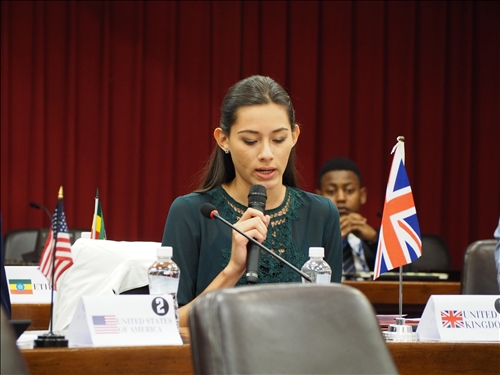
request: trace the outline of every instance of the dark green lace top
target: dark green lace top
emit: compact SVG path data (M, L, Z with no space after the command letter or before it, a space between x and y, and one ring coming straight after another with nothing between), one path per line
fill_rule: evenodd
M231 250L231 229L220 221L207 219L200 214L202 204L208 202L214 205L221 216L231 223L237 222L247 207L238 203L228 195L221 186L203 194L194 193L179 197L173 202L167 217L162 244L173 247L173 258L180 268L181 272L178 296L179 305L184 305L200 294L223 269L229 262ZM271 218L266 239L263 244L295 266L300 269L308 259L309 247L324 247L326 260L332 268L332 282L340 282L342 270L342 245L338 211L329 199L294 188L288 187L283 203L275 209L265 211ZM259 283L301 282L300 276L266 252L260 251ZM238 284L245 284L243 276Z

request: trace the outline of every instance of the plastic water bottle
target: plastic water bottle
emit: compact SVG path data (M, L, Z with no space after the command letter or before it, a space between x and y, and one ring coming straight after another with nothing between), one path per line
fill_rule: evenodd
M309 247L309 255L310 259L304 264L301 270L305 273L310 276L314 283L331 283L331 278L332 272L331 268L328 264L324 259L324 247ZM306 279L302 278L302 283L309 283Z
M173 299L177 327L179 328L179 320L177 296L180 274L180 270L176 263L172 259L172 254L173 250L172 247L161 247L156 250L157 260L148 268L149 290L150 295L171 295Z

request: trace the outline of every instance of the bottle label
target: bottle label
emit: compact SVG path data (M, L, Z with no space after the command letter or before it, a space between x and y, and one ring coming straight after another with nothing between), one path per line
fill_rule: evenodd
M316 274L316 283L327 284L331 282L331 275L326 273L324 274Z
M159 295L177 293L178 288L179 280L178 278L174 278L162 276L157 277L151 277L149 285L149 291L151 295Z

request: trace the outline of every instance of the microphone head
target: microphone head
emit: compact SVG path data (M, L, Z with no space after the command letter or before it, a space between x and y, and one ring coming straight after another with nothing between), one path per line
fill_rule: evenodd
M218 212L215 206L209 203L205 203L201 206L200 210L201 214L205 217L211 219L213 219L213 214Z
M34 208L39 209L43 208L41 206L41 205L35 202L29 202L29 205Z
M264 208L266 203L267 197L266 188L262 185L256 184L251 186L248 195L249 206L251 201L254 204L260 205Z

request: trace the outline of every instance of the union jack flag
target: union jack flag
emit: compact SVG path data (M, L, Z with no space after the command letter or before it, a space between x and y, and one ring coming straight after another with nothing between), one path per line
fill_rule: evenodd
M60 197L53 214L51 227L41 255L39 267L40 271L45 275L54 290L57 290L57 282L59 278L67 269L73 265L73 261L71 251L71 244L67 226L63 207L62 192L62 186L59 193ZM55 251L55 260L54 257L54 249Z
M443 310L445 311L441 311L441 316L442 324L443 328L465 328L463 320L463 313L462 311L452 310Z
M411 188L409 182L404 163L404 141L402 137L398 137L398 142L393 149L394 156L391 168L387 187L376 257L375 262L373 279L376 279L383 273L412 262L420 257L422 253L422 246L418 221Z

